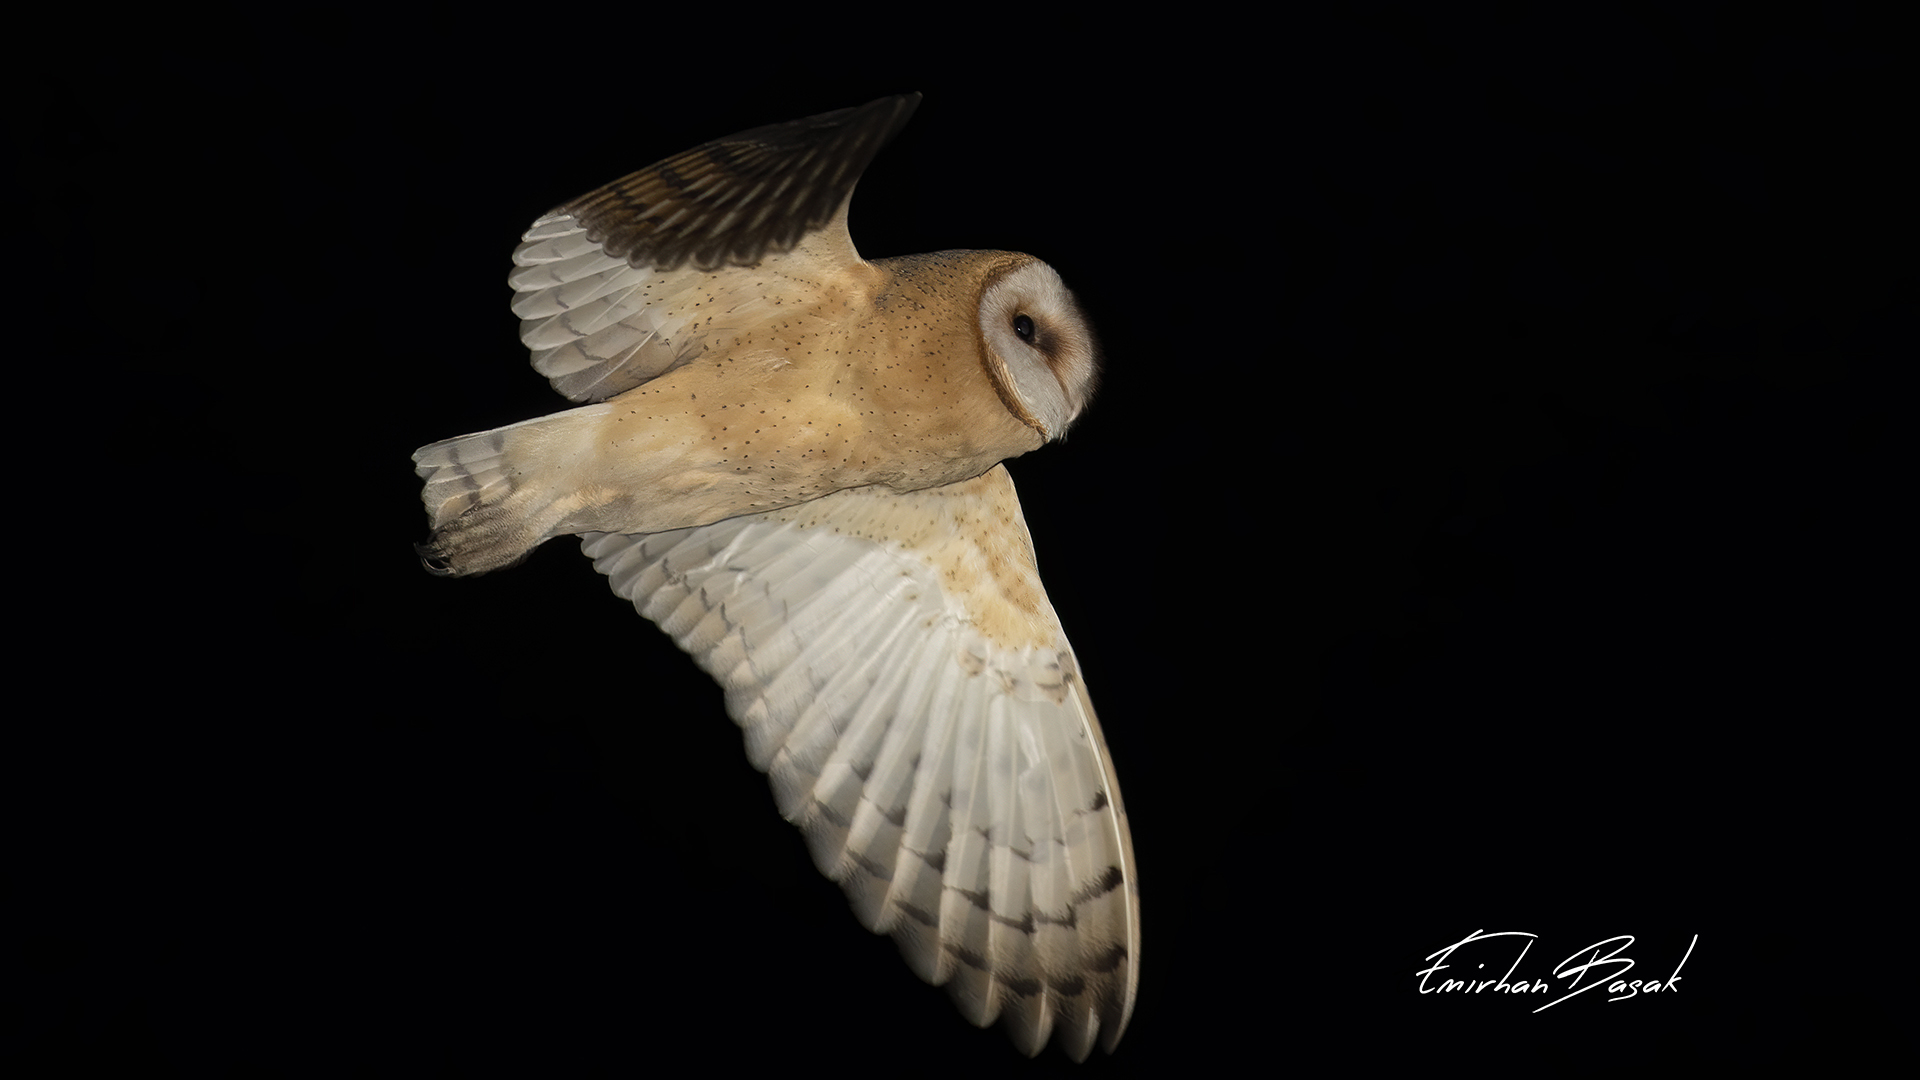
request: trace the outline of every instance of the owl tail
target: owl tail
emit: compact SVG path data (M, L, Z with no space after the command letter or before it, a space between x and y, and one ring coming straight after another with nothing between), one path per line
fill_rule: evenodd
M569 440L600 407L588 407L431 444L413 453L417 474L426 481L422 495L434 532L426 543L415 546L427 571L442 576L466 576L509 567L525 559L535 547L557 533L567 511L566 498L570 488L564 477L540 466L554 457L544 451Z

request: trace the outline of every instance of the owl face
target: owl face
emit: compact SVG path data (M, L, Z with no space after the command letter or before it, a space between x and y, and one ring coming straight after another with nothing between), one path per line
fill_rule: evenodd
M434 534L419 550L429 571L455 577L507 567L553 536L576 533L616 591L667 632L722 684L755 764L772 777L780 811L804 831L821 870L844 886L862 922L897 939L909 962L982 1026L1000 1019L1028 1054L1056 1037L1074 1058L1116 1043L1133 1007L1139 927L1131 842L1111 763L1070 647L1044 594L1013 486L1000 462L1062 437L1090 401L1099 369L1093 333L1057 272L1029 254L974 250L863 260L846 230L848 202L861 170L918 105L918 94L750 131L684 152L556 208L525 233L510 280L534 367L578 407L424 447L414 454Z
M1046 263L1030 259L993 274L977 306L984 360L1008 410L1047 439L1061 439L1092 397L1097 381L1097 349L1090 326L1059 275Z

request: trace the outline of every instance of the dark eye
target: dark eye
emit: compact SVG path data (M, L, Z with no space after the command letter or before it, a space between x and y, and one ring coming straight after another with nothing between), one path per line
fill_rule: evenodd
M1032 319L1024 314L1018 314L1014 317L1012 325L1014 332L1021 340L1031 343L1035 334L1035 328Z

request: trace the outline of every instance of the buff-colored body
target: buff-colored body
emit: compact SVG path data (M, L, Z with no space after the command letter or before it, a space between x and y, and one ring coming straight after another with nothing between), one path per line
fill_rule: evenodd
M780 319L715 332L707 355L607 401L508 430L506 465L526 492L533 522L543 522L537 540L584 531L645 533L708 523L736 515L792 505L844 488L879 483L903 492L976 477L997 462L1039 447L1045 437L1007 412L980 362L982 347L973 315L984 280L1028 257L996 252L957 252L864 265L821 287L768 275L743 302L720 290L712 301L724 320L765 304L791 313Z
M553 536L591 531L645 533L710 523L732 516L788 506L850 487L882 485L901 492L957 482L1044 444L1048 433L1030 416L1015 415L977 316L984 294L1013 274L1046 269L1029 255L989 251L957 251L864 262L831 240L819 240L757 273L680 271L671 286L700 342L697 356L602 403L424 448L418 462L446 469L428 476L439 558L463 574L509 566Z

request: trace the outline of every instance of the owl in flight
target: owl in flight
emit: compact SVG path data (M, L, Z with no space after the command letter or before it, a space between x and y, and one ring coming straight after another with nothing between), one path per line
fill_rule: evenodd
M754 766L769 774L780 812L803 830L819 870L842 885L864 925L895 937L908 963L982 1027L1000 1018L1021 1050L1036 1055L1055 1034L1075 1061L1118 1042L1135 1003L1139 935L1137 885L1128 826L1102 735L1067 639L1039 581L1029 534L1003 461L1061 437L1086 404L1096 379L1096 343L1072 296L1049 265L1023 253L963 250L863 261L847 233L849 198L864 168L918 106L917 93L749 131L686 151L563 205L535 222L514 254L514 305L535 368L579 408L421 447L414 455L433 532L419 551L430 572L458 577L508 567L554 536L579 533L597 569L722 685Z

